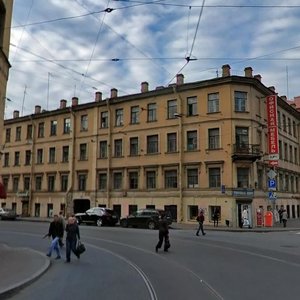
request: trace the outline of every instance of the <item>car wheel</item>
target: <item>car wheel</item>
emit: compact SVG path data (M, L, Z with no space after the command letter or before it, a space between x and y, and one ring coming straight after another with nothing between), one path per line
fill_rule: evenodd
M149 221L148 224L148 228L152 230L155 229L156 225L155 227L155 222L153 221Z
M99 218L96 223L97 226L100 227L103 225L103 222L101 218Z
M128 227L128 221L126 220L122 220L120 224L122 228L123 227L125 227L123 228Z

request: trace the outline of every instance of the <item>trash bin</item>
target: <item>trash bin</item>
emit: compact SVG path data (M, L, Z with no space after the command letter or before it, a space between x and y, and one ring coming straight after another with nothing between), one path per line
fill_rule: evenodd
M265 227L273 227L273 213L271 211L267 211L265 214L264 219L265 223L264 221Z

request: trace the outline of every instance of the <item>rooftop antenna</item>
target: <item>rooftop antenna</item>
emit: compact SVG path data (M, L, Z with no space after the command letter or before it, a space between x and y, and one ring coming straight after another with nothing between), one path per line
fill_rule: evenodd
M25 100L27 87L26 84L25 84L23 97L21 110L21 114L23 117L23 113Z
M287 98L289 101L289 77L288 70L288 66L286 66L286 77L287 91Z
M48 72L48 76L47 89L47 99L46 108L48 112L49 100L49 94L50 82L50 78L51 74L52 73Z

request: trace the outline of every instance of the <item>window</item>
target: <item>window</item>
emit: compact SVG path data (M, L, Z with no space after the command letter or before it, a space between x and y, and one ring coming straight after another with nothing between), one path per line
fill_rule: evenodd
M134 138L130 138L130 156L134 156L138 155L138 137L132 137Z
M293 136L296 137L297 137L297 130L296 123L297 122L293 121L292 130L293 128Z
M30 189L30 177L24 177L24 191L29 191Z
M293 148L291 144L289 147L289 161L292 162L293 162Z
M79 156L79 160L87 160L87 144L85 143L81 144L80 145L79 153L80 151Z
M103 173L100 173L99 176L99 190L106 190L107 188L107 174Z
M44 136L44 122L40 123L38 125L38 138L43 138Z
M219 136L220 138L219 132L219 128L212 128L214 129L209 129L208 132L209 137L208 146L209 149L218 149L220 148L219 141Z
M66 174L62 174L61 177L61 190L62 192L66 192L68 189L68 175Z
M98 156L101 158L107 158L107 141L100 141L99 146L100 155Z
M6 192L8 189L9 177L5 177L3 176L2 178L3 184L5 188Z
M278 127L280 130L282 126L281 121L281 114L278 110L277 112L277 119Z
M158 135L150 135L152 136L147 136L147 154L153 154L158 153Z
M287 161L288 161L288 147L287 143L284 143L284 160Z
M27 127L27 137L26 138L28 139L32 139L33 127L31 124L28 124Z
M7 143L9 143L11 139L11 128L7 128L6 130L6 134L5 141Z
M42 164L43 162L43 149L37 149L37 164Z
M283 159L283 156L282 149L283 151L282 146L282 142L283 141L279 140L279 158L282 159Z
M128 208L129 214L129 215L134 213L138 210L138 206L136 205L129 205L129 210Z
M219 111L219 93L210 93L212 94L208 94L208 113L220 112Z
M294 163L297 164L298 164L298 150L295 146L294 151Z
M217 216L217 220L220 221L222 213L221 215L221 206L209 206L209 217L211 221L214 221L214 217L215 215Z
M167 107L168 119L172 119L176 117L177 109L177 100L169 100L167 103Z
M264 188L263 182L264 183L263 173L263 169L258 169L257 172L257 188L261 190Z
M71 125L71 121L70 118L66 118L64 119L63 132L65 134L69 134L70 132Z
M188 208L189 216L189 220L196 220L197 217L199 213L199 209L197 205L189 205Z
M101 128L108 128L108 113L106 110L105 112L101 112Z
M196 168L192 169L187 169L187 184L188 188L197 188L199 186L198 183L198 169Z
M35 177L35 190L37 191L41 191L42 189L42 176L38 175Z
M287 173L285 176L285 190L284 188L285 191L289 191L289 176Z
M116 109L116 113L115 126L123 126L123 109Z
M176 152L177 150L177 137L176 133L168 133L167 136L167 152Z
M9 167L9 153L4 153L4 165L2 166L6 167Z
M193 116L197 115L197 97L188 97L187 100L187 116Z
M19 186L19 177L13 177L13 192L18 192Z
M57 122L56 120L52 120L50 123L50 136L55 136L57 133Z
M177 171L175 170L167 170L169 171L165 171L165 188L177 188Z
M63 146L62 149L62 162L68 162L69 160L69 146Z
M31 150L26 150L25 153L25 165L30 165L31 163Z
M236 127L236 139L237 149L242 149L247 148L248 150L249 142L249 131L247 127Z
M221 186L220 173L220 168L209 168L209 187L212 188L216 188Z
M138 189L138 172L134 171L135 172L129 172L129 188L132 189Z
M78 190L81 191L86 191L86 189L87 175L85 174L79 174L78 177Z
M237 187L240 188L247 188L249 185L249 168L237 168Z
M49 150L49 163L55 163L55 156L56 152L55 154L56 150L55 152L55 147L50 147Z
M197 149L197 131L187 131L187 151L192 151Z
M55 175L48 175L48 192L53 192L55 188Z
M122 139L118 139L114 141L114 156L117 157L121 157L122 155Z
M120 172L117 172L113 173L113 188L116 189L121 189L122 187L122 173Z
M87 131L88 129L88 115L82 115L81 117L80 130L83 131Z
M283 125L282 123L283 131L285 131L286 133L287 129L286 117L283 113L282 115L282 119Z
M15 157L14 164L15 166L19 166L20 164L20 152L18 151L15 152Z
M244 112L246 111L247 93L248 92L244 92L236 91L234 92L235 110L237 112Z
M156 187L156 172L154 171L147 171L146 174L146 181L147 189L155 189Z
M147 121L149 122L153 122L157 120L156 113L157 109L156 107L156 103L151 103L147 105Z
M131 107L131 124L138 124L139 122L139 106L135 106Z
M288 118L288 132L291 136L292 132L292 125L291 120L292 119Z
M16 128L16 139L14 140L18 141L21 141L21 127L19 126L17 127Z

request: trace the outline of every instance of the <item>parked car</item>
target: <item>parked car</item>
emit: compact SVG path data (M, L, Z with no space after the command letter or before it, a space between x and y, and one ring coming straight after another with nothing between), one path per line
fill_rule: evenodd
M5 208L0 208L0 216L1 220L16 220L17 216L16 212L14 210Z
M163 213L165 214L169 225L172 223L172 218L170 214L169 213L162 210L150 209L141 209L126 217L127 218L122 218L120 221L120 225L123 227L141 227L145 228L154 229L158 228L159 222L159 218L162 214Z
M111 209L99 207L94 207L89 209L84 213L79 213L75 214L75 216L79 225L83 223L88 224L90 224L98 226L104 226L106 225L113 226L117 224L119 220L119 218L116 212Z

